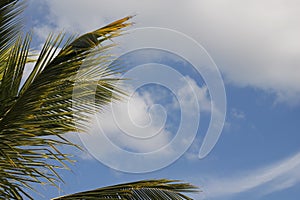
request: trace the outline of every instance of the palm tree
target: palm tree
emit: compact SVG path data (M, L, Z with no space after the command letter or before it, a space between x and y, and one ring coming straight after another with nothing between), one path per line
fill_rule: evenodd
M130 25L128 21L131 17L126 17L99 29L76 38L75 36L66 37L63 33L56 35L51 34L45 42L39 54L35 60L30 49L31 33L23 34L22 27L23 22L20 16L25 7L24 1L12 0L1 0L0 5L0 199L21 199L25 197L32 199L28 191L34 189L32 184L42 184L46 183L55 185L61 178L55 169L62 168L68 169L67 163L72 161L69 156L59 150L58 145L66 145L77 146L64 138L63 134L72 131L80 132L85 130L85 124L89 119L89 115L114 100L119 100L121 92L116 86L117 78L110 78L115 74L120 73L120 69L109 65L110 58L108 51L113 45L110 39L119 36L122 30ZM58 199L141 199L142 196L149 199L189 199L180 192L194 191L195 187L189 184L181 183L174 183L168 180L150 180L108 187L57 198ZM34 66L28 77L22 81L27 62L33 62ZM81 98L71 98L74 90ZM77 78L78 72L83 72L85 76ZM79 127L75 125L75 121L79 122Z

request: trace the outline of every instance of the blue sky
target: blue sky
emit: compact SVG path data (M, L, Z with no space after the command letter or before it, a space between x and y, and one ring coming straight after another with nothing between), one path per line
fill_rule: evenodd
M131 75L137 79L143 78L149 82L146 86L134 90L134 78L127 88L132 94L130 112L120 104L112 106L118 117L111 116L111 110L98 116L102 129L117 146L132 152L150 152L161 148L174 138L182 116L187 117L189 123L186 128L187 136L192 137L192 124L200 125L196 137L188 150L174 162L160 169L145 173L127 173L110 168L95 158L106 158L113 155L114 151L106 148L105 143L86 144L93 155L69 149L65 151L73 153L78 161L71 167L72 171L60 171L66 183L60 184L61 192L51 186L37 187L44 197L36 196L37 199L48 199L56 196L118 183L153 178L164 178L184 180L199 186L203 192L192 197L196 199L218 200L231 199L259 200L270 199L297 199L300 194L300 148L299 144L300 114L300 62L299 58L300 44L297 37L300 33L299 1L279 1L256 1L246 2L230 0L221 1L148 1L128 0L124 1L92 0L83 1L69 0L47 0L43 1L29 0L29 5L26 11L27 27L31 27L35 34L33 45L37 50L50 31L63 30L72 33L83 33L97 28L116 19L133 14L138 14L133 20L136 24L133 28L150 27L160 27L174 30L188 36L181 40L175 40L176 36L170 30L170 37L164 38L163 32L158 31L158 36L146 34L137 38L134 32L115 40L121 45L114 52L122 54L146 41L155 44L164 44L166 49L181 49L184 54L178 55L173 52L149 49L133 53L133 57L128 56L128 71L134 69ZM199 150L210 122L212 101L208 85L203 74L197 72L197 66L202 66L204 70L213 67L215 62L223 78L226 92L226 117L220 138L210 153L202 159L198 159ZM162 128L158 135L143 142L130 136L141 137L150 135L158 128ZM165 76L167 87L160 86L148 80ZM134 74L137 66L150 67L152 71L140 74ZM189 44L190 38L200 44L201 56ZM96 135L100 132L99 123L91 124L91 132ZM130 170L131 164L138 165L118 156L113 159L122 161ZM173 153L163 152L157 162L161 162ZM175 69L181 75L173 82ZM73 134L70 138L80 143L79 137ZM201 59L193 67L193 59ZM162 67L167 67L170 71L160 71ZM191 115L183 115L187 110ZM200 112L200 121L196 118ZM183 103L178 108L178 101ZM127 123L129 118L133 123ZM165 121L164 126L160 124ZM92 138L82 138L88 140Z

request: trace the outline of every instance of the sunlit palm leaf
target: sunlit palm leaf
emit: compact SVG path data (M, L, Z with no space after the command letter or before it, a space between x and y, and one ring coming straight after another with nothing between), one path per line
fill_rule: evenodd
M0 107L4 104L1 100L5 99L3 98L9 99L14 96L10 94L4 94L11 88L5 88L6 84L3 86L3 82L4 74L6 74L6 83L7 85L9 80L8 81L9 76L13 76L13 81L18 79L21 74L23 66L22 67L23 63L21 63L17 66L12 66L14 61L22 61L18 57L18 53L20 53L19 48L21 48L22 39L19 32L22 26L22 21L20 17L16 17L24 10L24 3L19 3L15 0L4 0L0 2L0 88L1 93L0 96ZM26 46L23 52L26 54ZM1 110L0 112L0 118L2 115ZM25 45L29 45L27 41ZM11 73L12 70L16 73ZM14 86L18 88L18 85ZM6 92L2 91L5 89ZM14 83L9 83L12 85Z
M1 0L0 3L0 52L9 48L9 47L14 45L15 40L19 37L19 33L20 29L22 26L22 19L17 17L24 9L25 8L24 3L19 3L18 0Z
M163 179L161 180L148 180L122 184L113 186L106 187L88 191L78 193L59 197L52 199L55 200L84 200L99 199L97 200L111 199L138 200L168 200L172 199L177 200L190 200L190 198L182 193L197 192L197 188L191 184L183 183L175 183L178 181L168 180Z
M82 36L77 39L71 37L64 40L63 35L55 36L51 35L46 42L31 73L21 88L20 87L22 76L25 69L25 64L28 59L28 54L30 34L23 38L17 34L20 30L20 21L17 17L23 8L23 4L17 4L17 1L1 1L0 6L0 45L0 95L0 180L0 199L21 199L22 195L27 195L23 188L30 188L30 183L52 183L61 177L54 171L58 168L67 168L63 161L70 161L68 157L57 149L56 145L63 144L73 145L60 135L70 131L77 131L73 120L88 121L86 112L90 113L100 108L113 99L118 99L118 91L115 86L116 79L109 77L119 71L112 66L108 66L110 59L107 52L111 45L98 46L101 43L120 34L120 30L130 24L126 23L129 17L115 22L107 26ZM72 98L73 90L86 100L85 104ZM78 79L77 75L80 71L86 74ZM97 102L92 101L94 95ZM43 136L58 136L56 138Z

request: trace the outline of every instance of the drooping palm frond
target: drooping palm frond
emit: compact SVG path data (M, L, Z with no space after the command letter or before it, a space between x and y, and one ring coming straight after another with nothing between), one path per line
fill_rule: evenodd
M118 200L116 199L131 200L177 200L188 200L192 199L182 193L198 192L197 187L187 183L181 183L177 181L171 180L162 179L160 180L147 180L141 181L110 186L88 191L78 193L59 197L52 199L53 200L90 200L99 199L97 200L111 199Z
M22 199L22 194L30 198L23 188L31 189L31 183L49 183L54 184L55 179L61 179L56 172L56 168L67 168L63 161L70 161L68 155L63 154L55 146L61 144L73 145L60 135L70 131L79 131L84 129L84 121L90 120L85 113L93 113L114 99L118 99L118 90L115 85L117 79L110 76L119 72L117 68L109 65L110 61L108 50L113 44L107 40L120 35L120 30L131 24L126 22L130 17L124 18L97 30L86 34L78 38L71 37L65 38L62 33L57 36L50 35L43 47L31 73L22 86L21 81L23 73L26 68L25 64L28 59L29 46L31 38L30 34L23 37L20 23L18 16L24 8L24 4L19 4L17 0L0 2L0 115L0 199ZM75 126L75 120L83 121L82 126ZM74 91L81 98L73 98ZM106 45L105 40L111 43Z

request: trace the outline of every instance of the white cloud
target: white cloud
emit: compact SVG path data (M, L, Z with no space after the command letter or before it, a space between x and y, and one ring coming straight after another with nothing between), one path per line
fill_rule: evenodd
M38 36L41 41L46 41L47 37L48 39L49 34L53 32L58 32L63 30L58 30L58 28L54 29L53 27L46 25L38 25L38 26L33 28L33 32Z
M196 102L199 106L201 111L209 112L211 109L211 103L209 98L209 94L207 86L199 87L194 79L192 79L189 77L185 77L186 82L188 83L184 85L178 90L177 94L177 98L179 98L185 107L187 111L187 112L191 113L193 112L195 108L193 106ZM194 92L197 98L194 98Z
M115 144L120 147L135 152L141 153L155 151L163 147L169 143L176 133L168 131L167 126L176 126L173 124L166 124L167 116L176 110L181 110L181 112L188 112L185 114L193 115L197 109L195 106L197 104L201 106L201 111L208 112L210 111L210 101L206 86L201 87L197 85L195 81L189 77L185 77L184 79L178 81L182 82L181 87L177 90L175 95L178 101L171 97L166 97L165 91L161 91L157 87L155 91L155 96L145 90L142 92L134 92L130 87L126 87L127 94L132 94L129 98L121 102L113 103L111 107L106 109L104 112L97 114L97 120L94 121L91 126L91 135L96 134L96 135L101 131ZM162 96L164 98L172 98L170 105L159 105L155 103ZM105 152L102 145L97 144L100 152ZM193 98L194 93L197 94L197 99ZM180 101L180 106L177 102Z
M160 0L145 1L131 0L124 1L108 0L92 0L82 1L66 0L62 1L54 0L45 1L49 7L48 21L62 29L80 32L89 31L115 19L132 14L139 14L134 20L138 26L156 26L170 28L180 31L194 38L208 50L225 76L227 81L239 86L251 86L277 94L277 101L296 102L300 94L300 60L299 56L300 48L300 42L298 38L300 31L299 1L293 0L266 0L262 1L256 0L249 2L233 0L220 1L210 0L201 1L193 0L188 1Z
M198 126L198 122L195 117L198 111L198 104L202 105L206 105L209 100L205 86L201 87L196 84L191 78L187 77L177 81L180 87L175 90L175 98L171 95L166 98L166 91L160 91L159 86L152 90L144 89L135 91L126 84L126 90L131 96L122 102L114 103L102 112L97 114L94 121L90 125L90 129L87 134L81 134L80 137L85 147L96 159L112 168L128 172L139 172L152 171L168 165L174 161L185 152L192 142L197 132L197 127L191 126L192 119ZM190 94L195 92L201 97L195 102L185 101L182 91L184 88L186 96L193 96ZM177 98L180 103L180 108L174 107L175 103L172 101ZM179 119L167 121L169 116ZM163 97L163 102L159 102L161 94ZM182 115L178 114L179 108ZM194 90L187 87L188 84ZM202 110L208 112L208 108Z
M244 112L235 108L234 108L232 109L231 110L231 115L236 119L245 119L245 117L246 117Z
M300 153L298 153L288 158L264 167L251 171L243 172L238 175L234 175L227 177L222 178L218 177L209 177L205 182L200 184L204 186L205 195L208 199L231 197L229 196L235 195L255 189L255 193L260 195L264 195L291 187L300 182Z
M113 104L112 108L103 113L99 113L98 117L99 123L94 131L98 132L103 131L108 138L112 141L118 146L122 148L128 149L128 148L132 151L140 153L154 151L162 147L167 144L172 137L171 133L164 129L163 127L165 124L165 119L166 115L163 110L159 109L155 109L152 104L152 100L146 94L143 96L137 94L132 96L129 101L125 101L120 103Z

